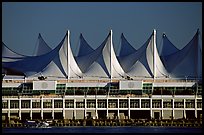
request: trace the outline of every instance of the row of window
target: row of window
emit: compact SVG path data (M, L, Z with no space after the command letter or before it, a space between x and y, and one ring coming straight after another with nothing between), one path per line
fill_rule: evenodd
M111 108L118 108L118 103L117 99L110 99L108 103L108 107ZM135 99L137 100L132 99L134 100L130 100L130 108L138 108L140 107L139 100ZM152 100L152 108L161 108L162 106L161 100ZM141 108L150 108L150 100L146 99L148 100L141 100ZM65 108L74 108L74 100L65 100ZM106 108L107 106L107 101L105 100L98 100L98 105L97 103L98 108ZM119 108L128 108L128 101L126 100L119 100ZM29 108L31 107L30 102L29 100L25 100L21 102L21 108ZM87 108L94 108L96 107L96 103L95 100L87 100ZM63 108L63 101L61 100L55 100L54 104L54 108ZM19 108L19 104L18 100L11 100L10 103L10 108ZM187 108L193 108L195 107L195 103L194 100L189 101L186 101L185 106ZM175 101L174 104L174 108L183 108L184 106L184 102L182 101ZM164 101L163 104L163 108L172 108L173 106L173 105L172 101ZM52 101L44 101L43 104L43 108L52 108ZM32 102L32 108L41 108L41 102L39 101L37 102ZM84 108L85 106L84 101L80 101L82 102L76 102L76 108ZM202 108L202 102L201 100L197 100L197 108ZM2 102L2 108L8 108L8 102Z
M30 90L2 90L2 95L10 95L27 94L31 94L35 95L44 94L57 94L74 95L104 95L108 94L108 90L87 90L89 91L83 90L66 90L59 89L55 90L51 90L41 91L34 90L36 91ZM194 94L200 95L202 94L202 90L198 90L196 93L195 90L172 90L174 91L166 90L159 90L161 89L153 90L154 91L145 89L143 90L119 90L117 89L113 90L113 89L109 91L110 96L111 95L124 95L131 94L140 95L144 94L161 95L196 95Z

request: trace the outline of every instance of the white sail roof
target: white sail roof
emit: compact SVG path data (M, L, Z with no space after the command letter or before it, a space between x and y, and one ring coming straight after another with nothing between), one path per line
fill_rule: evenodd
M84 77L89 77L114 78L120 77L121 78L125 74L118 61L113 47L112 40L112 30L107 37L101 45L96 49L90 53L81 57L78 57L77 61L80 68L84 75Z
M202 51L199 44L199 29L196 34L195 34L193 38L184 48L177 52L170 55L164 57L164 63L167 70L172 78L182 78L180 79L189 78L201 78L202 76Z
M34 51L34 56L42 55L47 53L51 51L52 49L52 48L48 46L48 45L42 37L40 33L39 33L37 42L37 46L35 52Z
M137 50L128 42L123 33L121 35L120 42L120 46L121 44L120 49L118 57L119 55L119 57L123 57L131 54L132 53L136 52Z
M120 61L121 65L126 73L127 73L127 75L133 78L141 77L144 78L159 78L168 76L168 75L160 59L156 46L156 33L155 29L153 33L151 36L144 45L139 48L138 50L131 54L120 58Z
M119 79L126 78L126 76L133 78L155 78L153 79L170 77L171 78L179 78L183 79L188 78L202 78L202 50L199 41L199 30L193 38L183 49L179 50L170 42L166 36L167 35L163 36L163 46L159 55L156 45L156 31L154 30L152 34L145 44L137 50L132 47L125 38L123 34L121 36L121 49L118 58L116 56L113 45L112 38L112 29L107 37L99 47L94 50L85 40L81 33L80 38L80 44L77 56L74 57L70 46L69 31L64 37L62 41L58 45L58 46L51 50L40 35L39 34L38 50L36 54L38 56L26 56L19 54L15 52L10 49L2 42L2 71L8 70L10 73L14 72L18 74L24 73L23 74L28 77L37 77L42 75L51 78L65 79L80 78L82 77L90 79L112 79L114 78ZM127 49L127 52L124 51Z
M78 57L86 55L94 51L94 50L87 42L83 36L81 32L79 39L79 45L76 55L77 53L76 57Z
M66 78L77 77L81 75L81 72L77 65L77 64L73 56L72 51L70 47L69 34L70 36L69 31L57 47L48 53L39 56L27 57L26 58L19 61L11 62L5 62L4 61L3 66L7 68L12 69L23 72L27 77L32 77L41 75L49 77L49 76L54 77L61 77Z
M175 53L179 51L179 49L175 46L173 44L168 38L165 33L163 33L162 38L162 44L161 45L158 49L159 55L162 57Z
M8 62L17 61L22 59L26 57L33 57L31 56L29 56L18 53L14 51L9 48L2 42L2 61L4 62ZM34 56L42 55L51 51L53 49L49 47L42 37L40 33L39 34L37 41L37 48L33 56Z
M13 61L20 60L25 57L27 56L20 54L16 52L15 52L9 48L2 42L2 62L9 62Z

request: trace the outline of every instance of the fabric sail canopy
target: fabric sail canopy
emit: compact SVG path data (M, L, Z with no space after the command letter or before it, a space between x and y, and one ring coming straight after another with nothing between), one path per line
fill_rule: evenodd
M9 48L2 42L2 62L10 62L20 60L24 58L25 57L27 56L20 54L16 52L15 52Z
M29 57L27 57L19 61L9 62L5 62L3 63L3 67L16 70L22 72L28 77L38 76L40 75L47 76L62 77L64 78L77 77L81 75L81 72L77 65L72 53L70 46L69 39L69 31L66 35L56 48L49 52L45 54L37 56Z
M180 50L174 46L164 33L161 48L157 49L156 40L156 30L154 30L148 40L137 50L128 42L123 33L121 35L121 45L119 54L117 57L113 45L112 37L113 35L111 30L106 38L98 48L94 49L88 44L82 34L80 34L79 46L77 51L77 55L74 57L70 44L70 32L68 31L59 44L53 49L49 47L40 34L38 37L37 47L34 56L26 56L15 52L10 49L2 42L2 71L14 71L17 73L23 73L27 77L38 77L42 75L48 77L64 78L68 79L75 78L97 78L118 79L125 78L128 76L132 78L152 78L156 79L163 78L178 78L182 79L191 78L202 78L202 48L200 45L200 35L198 30L190 42L185 47Z
M81 32L79 39L79 45L76 55L76 57L80 57L88 54L93 52L94 50L87 42L83 36Z
M170 75L170 77L175 78L201 78L202 76L202 51L199 44L199 30L198 30L190 42L182 49L170 55L163 57L165 66ZM165 46L165 45L166 44L162 45Z
M133 78L141 77L150 78L161 78L168 76L168 74L163 65L163 64L160 59L156 46L156 32L155 29L149 39L145 42L145 44L141 46L138 50L131 54L124 57L121 57L119 61L120 61L121 65L124 70L128 75L129 76Z
M2 61L4 62L8 62L17 61L22 59L26 57L32 57L32 56L28 56L23 54L18 53L14 51L9 48L2 42ZM39 33L37 41L37 50L36 48L34 55L32 55L35 56L42 55L51 51L53 49L49 47L42 37L40 33Z
M80 68L84 75L84 77L92 77L111 78L115 78L124 76L124 74L125 74L118 61L113 47L112 38L112 29L106 38L100 46L90 53L86 55L79 57L78 56L77 62Z
M122 32L121 36L120 40L121 38L120 45L121 45L120 48L119 55L117 56L121 57L129 55L137 51L133 46L132 48L132 45L128 42L123 33Z
M162 42L163 42L158 50L159 54L161 57L169 55L175 53L179 51L179 49L175 46L174 45L168 38L165 33L163 33L162 38Z
M34 51L34 56L42 55L47 53L51 51L52 49L52 48L48 46L48 45L42 37L40 33L39 33L37 42L37 46L35 52Z

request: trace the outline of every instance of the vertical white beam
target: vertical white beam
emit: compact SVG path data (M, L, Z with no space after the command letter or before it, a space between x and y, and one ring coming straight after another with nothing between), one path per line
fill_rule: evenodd
M118 107L117 115L118 119L120 118L119 111L120 110L119 103L119 98L117 99L118 103L117 101Z
M195 118L197 118L197 99L195 97Z
M172 108L173 112L172 116L174 120L175 115L173 114L175 114L174 110L175 112L174 107L174 103L175 101L173 97L172 100L172 107L173 109Z
M128 119L130 119L130 97L128 97Z
M63 104L63 119L65 119L65 96L63 96L63 100L62 98L63 102L62 106Z
M86 120L86 114L87 110L86 112L87 108L87 96L85 94L84 103L84 108L85 106L84 111L84 117Z
M7 103L8 101L8 117L10 121L10 99L8 99Z
M153 118L152 111L152 98L150 98L150 114L151 120Z
M73 112L74 110L74 116L72 117L76 119L76 98L74 98L74 108Z
M43 96L41 96L41 119L43 119Z
M109 95L107 98L107 104L106 104L107 106L106 111L106 115L108 119L108 101Z
M21 97L19 97L19 117L21 121Z
M32 99L31 97L30 104L30 117L32 121Z
M162 107L161 113L161 117L163 120L163 99L161 99L161 109Z
M52 119L54 119L54 97L51 102L52 102Z
M183 111L184 115L184 118L186 118L186 99L183 100L184 104L184 113Z
M67 58L68 56L67 61L67 76L69 80L70 78L70 32L68 29L67 34Z
M112 82L112 46L113 44L112 39L112 35L113 33L111 28L110 32L111 36L110 34L110 43L111 41L110 46L110 78Z
M141 97L139 100L139 107L141 110Z
M97 110L98 106L98 101L96 97L96 119L98 119L98 114Z
M154 28L153 35L153 61L154 69L153 67L154 70L153 72L154 76L154 80L156 77L155 78L156 74L156 31Z

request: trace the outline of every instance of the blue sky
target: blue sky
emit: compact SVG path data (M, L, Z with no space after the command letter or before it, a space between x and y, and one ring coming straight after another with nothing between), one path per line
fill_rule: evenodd
M40 32L42 36L51 48L56 47L60 41L61 41L67 30L70 30L71 46L74 53L78 45L80 32L82 33L88 43L94 48L98 47L101 44L108 34L111 28L113 31L113 38L114 46L117 52L119 46L121 33L123 33L132 46L137 49L144 44L151 34L154 28L157 30L157 44L159 45L161 42L162 33L165 32L174 45L179 48L183 47L190 41L199 27L202 36L202 2L125 2L48 2L2 2L2 41L11 49L19 53L27 55L32 55L36 45L38 35Z

